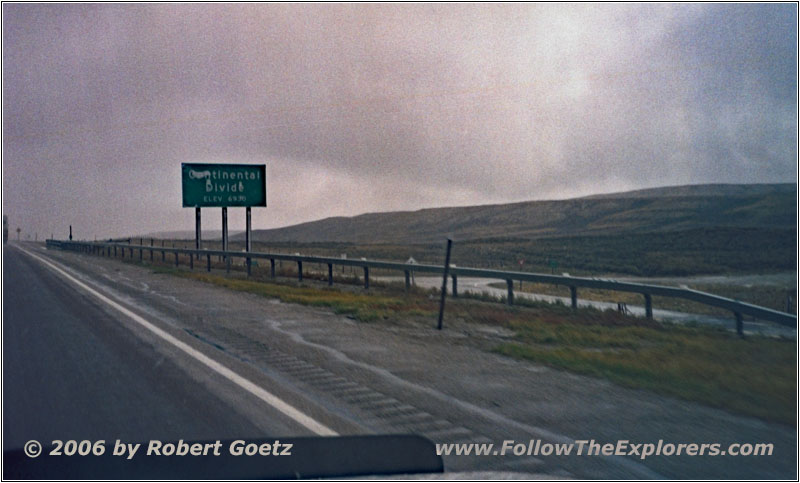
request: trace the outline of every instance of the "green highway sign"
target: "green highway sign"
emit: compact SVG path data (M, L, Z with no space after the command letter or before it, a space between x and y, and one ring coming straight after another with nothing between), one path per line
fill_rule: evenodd
M266 178L265 165L223 164L182 163L182 189L183 207L224 207L237 206L241 207L254 206L266 206Z

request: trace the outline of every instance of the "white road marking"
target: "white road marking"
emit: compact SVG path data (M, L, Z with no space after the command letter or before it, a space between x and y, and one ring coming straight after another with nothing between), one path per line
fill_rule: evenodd
M200 352L149 322L145 319L78 280L61 268L55 263L47 260L24 249L20 248L26 254L36 259L68 280L72 282L93 296L117 310L164 340L170 343L209 368L276 409L282 413L311 431L321 436L337 436L338 433L297 409L276 396Z

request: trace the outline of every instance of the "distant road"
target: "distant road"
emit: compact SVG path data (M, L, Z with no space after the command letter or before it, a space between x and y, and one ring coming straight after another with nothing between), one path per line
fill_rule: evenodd
M172 440L190 440L267 437L273 435L302 435L310 432L264 404L259 404L226 381L210 377L207 370L134 324L119 312L109 307L13 246L5 245L4 250L3 281L4 292L3 319L3 443L5 449L19 448L31 438L43 442L74 439L143 441L151 439ZM220 398L219 392L238 393L237 400ZM255 421L248 415L255 410L268 416Z

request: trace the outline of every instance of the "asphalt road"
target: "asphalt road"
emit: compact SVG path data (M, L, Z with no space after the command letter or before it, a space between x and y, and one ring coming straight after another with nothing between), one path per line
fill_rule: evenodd
M302 435L311 433L273 409L252 399L226 381L211 377L200 367L135 326L119 312L106 307L38 262L16 249L4 247L3 284L3 441L5 449L20 448L27 440L112 440L139 441L158 439L167 441L265 437L275 435ZM238 394L236 398L220 398L221 392ZM250 416L255 407L262 417L255 421Z
M46 257L40 247L31 244L25 249L12 245L3 247L3 479L252 479L389 474L413 471L442 471L431 442L410 436L362 435L338 438L329 437L357 433L352 425L317 408L299 406L273 390L275 382L241 361L220 353L215 346L185 330L179 330L133 300L109 292L109 287ZM160 457L146 455L153 441L187 447L198 446L199 455ZM102 454L70 455L69 442L101 444ZM119 443L142 445L129 459L113 455ZM248 445L261 451L268 444L267 454L232 454L234 440L242 451ZM28 452L32 440L45 448L34 458ZM63 454L54 457L53 447ZM282 458L270 457L280 451ZM384 458L393 451L395 458Z
M460 472L467 478L544 475L584 478L794 478L796 474L796 427L747 418L719 410L503 357L487 350L511 336L495 329L448 321L447 330L434 332L428 323L397 326L358 323L321 308L297 306L161 273L150 266L25 244L3 247L3 449L18 448L31 439L208 440L321 434L319 425L339 434L421 434L437 443L572 442L579 440L651 442L775 443L775 455L753 458L669 456L649 457L526 456L445 456L445 469Z

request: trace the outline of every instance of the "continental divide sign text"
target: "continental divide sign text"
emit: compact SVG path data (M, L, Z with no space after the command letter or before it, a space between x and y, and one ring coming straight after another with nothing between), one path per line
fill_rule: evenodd
M182 183L183 207L197 207L266 206L265 165L216 164L182 163Z

